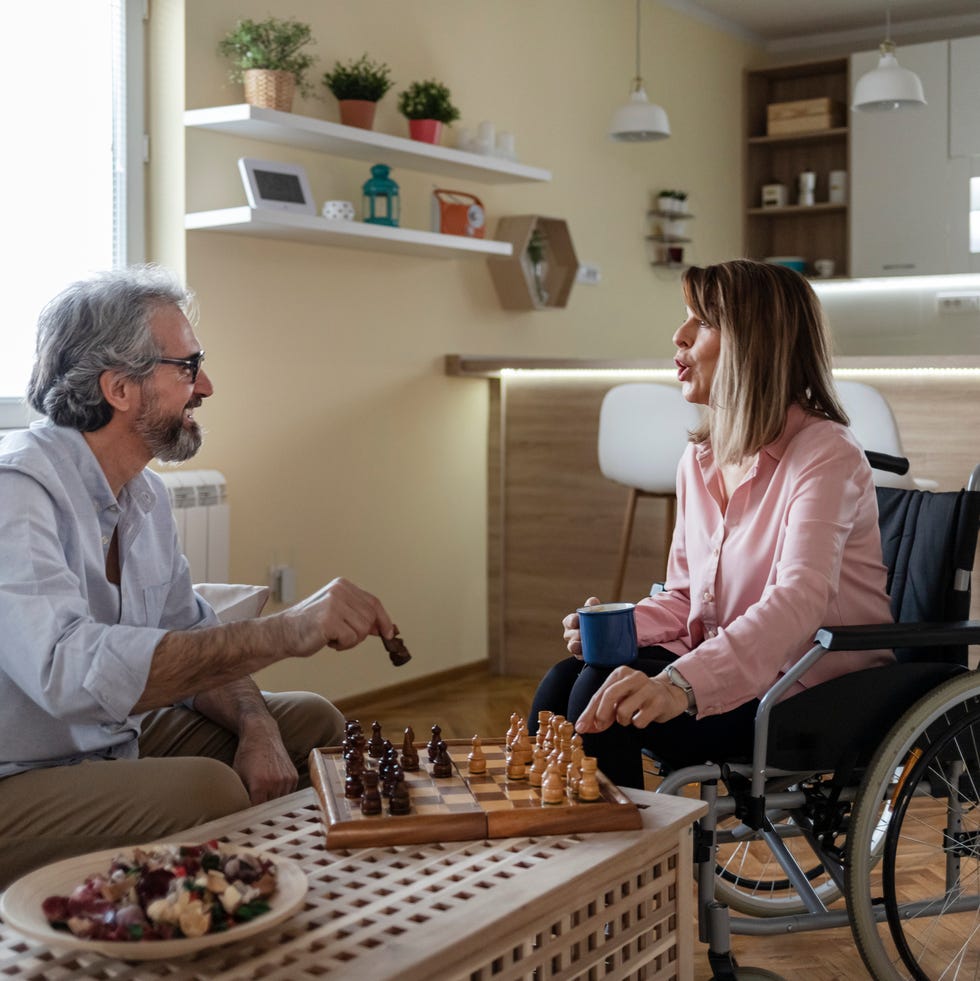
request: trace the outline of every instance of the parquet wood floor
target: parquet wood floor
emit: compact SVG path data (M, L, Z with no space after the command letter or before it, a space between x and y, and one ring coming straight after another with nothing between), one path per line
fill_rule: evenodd
M375 698L366 696L337 703L349 718L359 718L362 723L381 722L387 737L400 734L410 724L419 739L437 722L446 738L467 738L473 735L499 736L505 733L512 711L527 716L538 679L470 672L464 676L417 689L408 689L402 693L384 692ZM773 971L788 981L863 981L868 977L847 928L775 937L733 937L733 950L740 963ZM712 974L707 961L706 947L696 942L694 981L710 981Z

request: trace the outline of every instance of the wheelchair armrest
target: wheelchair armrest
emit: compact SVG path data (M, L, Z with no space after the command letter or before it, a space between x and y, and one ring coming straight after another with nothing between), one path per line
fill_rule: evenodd
M874 650L880 648L936 646L974 644L980 644L980 621L955 621L951 622L876 624L819 628L814 640L828 651L855 650Z

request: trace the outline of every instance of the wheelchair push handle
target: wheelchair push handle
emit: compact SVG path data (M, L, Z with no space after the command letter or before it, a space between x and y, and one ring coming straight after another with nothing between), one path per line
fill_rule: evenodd
M909 470L909 462L906 458L883 453L875 451L867 450L865 454L872 468L878 470L903 475L907 474Z

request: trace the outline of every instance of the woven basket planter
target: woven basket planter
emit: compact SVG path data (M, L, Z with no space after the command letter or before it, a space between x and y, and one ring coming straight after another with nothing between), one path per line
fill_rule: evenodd
M295 75L290 71L263 69L248 69L243 72L245 99L248 104L287 112L291 111L296 86Z

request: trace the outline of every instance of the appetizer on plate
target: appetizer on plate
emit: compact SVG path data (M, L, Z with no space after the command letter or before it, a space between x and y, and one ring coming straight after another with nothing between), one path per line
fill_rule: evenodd
M113 941L166 940L197 937L224 931L235 924L249 921L270 910L269 900L277 889L277 869L272 861L257 854L229 848L213 840L197 845L168 845L133 849L131 854L119 854L104 872L90 875L69 894L48 896L41 905L49 925L87 940Z

